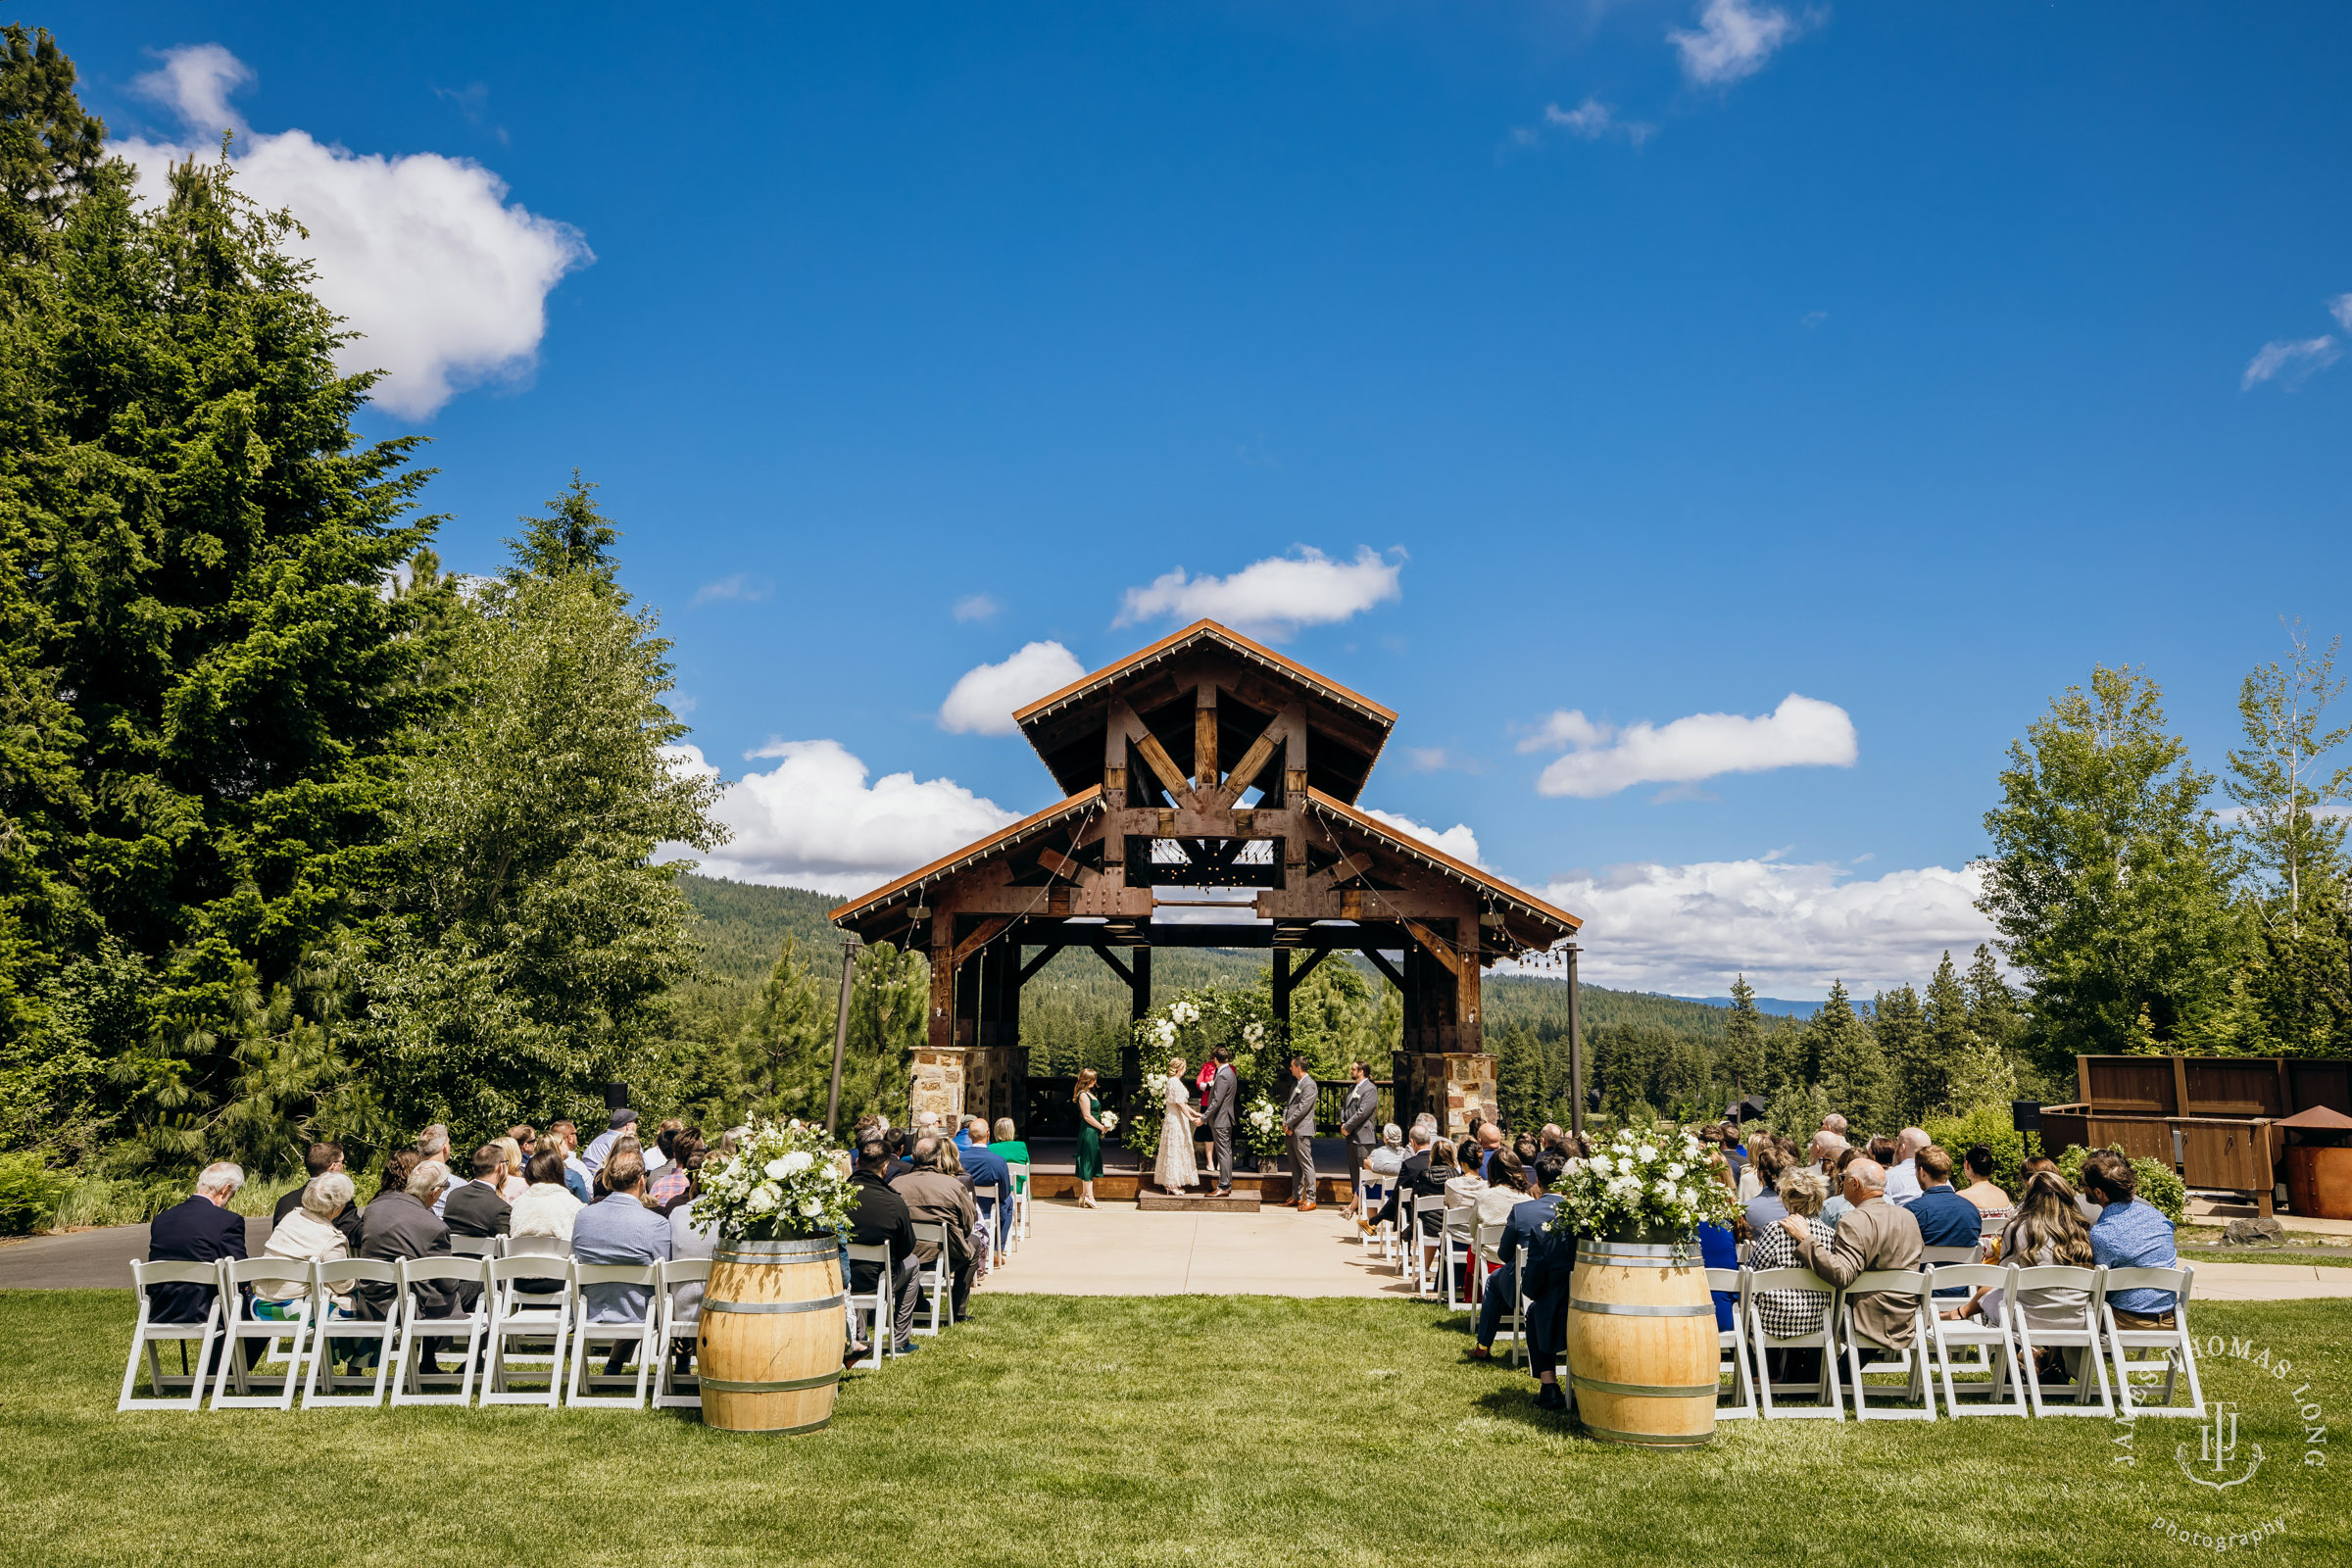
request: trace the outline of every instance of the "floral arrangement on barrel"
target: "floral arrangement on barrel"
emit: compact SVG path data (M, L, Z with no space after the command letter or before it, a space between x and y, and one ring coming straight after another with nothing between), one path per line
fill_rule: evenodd
M706 1164L691 1217L700 1225L714 1227L723 1241L774 1241L822 1237L845 1229L855 1191L846 1171L847 1159L822 1130L794 1121L787 1124L761 1122L726 1165Z
M1726 1223L1738 1205L1733 1191L1718 1180L1708 1163L1708 1151L1693 1135L1670 1125L1647 1130L1622 1129L1589 1158L1571 1158L1551 1190L1561 1197L1549 1228L1589 1238L1658 1244L1692 1242L1700 1223Z

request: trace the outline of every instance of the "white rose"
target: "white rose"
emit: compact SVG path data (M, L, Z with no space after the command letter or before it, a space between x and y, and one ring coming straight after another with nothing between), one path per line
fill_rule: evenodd
M1671 1178L1680 1179L1686 1172L1686 1166L1681 1162L1677 1161L1669 1163L1666 1167L1666 1175Z
M1671 1201L1675 1200L1677 1190L1673 1182L1661 1179L1654 1184L1656 1192L1661 1199Z
M788 1156L768 1161L764 1167L764 1173L769 1179L780 1180L791 1174L791 1168L788 1163Z
M751 1196L748 1206L756 1213L765 1213L773 1211L779 1203L781 1195L778 1189L771 1184L761 1184Z
M794 1151L784 1155L777 1163L784 1168L779 1172L772 1164L767 1171L770 1176L790 1177L808 1169L814 1161L814 1156L807 1151Z
M1613 1162L1608 1154L1594 1154L1591 1160L1591 1167L1596 1174L1607 1175L1614 1169Z
M805 1217L813 1218L821 1216L823 1209L822 1201L813 1199L804 1200L800 1206L800 1213Z
M1644 1162L1654 1160L1657 1156L1658 1152L1654 1146L1645 1144L1638 1150L1638 1157Z

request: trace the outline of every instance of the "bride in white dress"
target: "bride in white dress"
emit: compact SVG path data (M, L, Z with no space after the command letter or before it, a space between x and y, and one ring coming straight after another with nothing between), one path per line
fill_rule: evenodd
M1163 1088L1164 1112L1155 1166L1155 1180L1171 1195L1199 1183L1193 1132L1200 1118L1192 1104L1184 1074L1186 1063L1180 1058L1171 1058Z

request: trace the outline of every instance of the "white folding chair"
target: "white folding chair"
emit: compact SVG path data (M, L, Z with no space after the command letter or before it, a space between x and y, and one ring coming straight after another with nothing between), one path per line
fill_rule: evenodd
M1528 1249L1522 1247L1517 1249L1512 1263L1512 1298L1503 1319L1503 1327L1498 1333L1508 1331L1513 1341L1509 1364L1515 1367L1523 1360L1533 1360L1527 1335L1527 1314L1531 1299L1524 1292L1523 1283L1528 1262Z
M1715 1414L1718 1420L1751 1418L1757 1415L1756 1380L1751 1373L1741 1324L1746 1302L1748 1271L1744 1268L1709 1268L1705 1270L1710 1293L1723 1292L1733 1295L1733 1328L1719 1330L1718 1385L1723 1377L1722 1355L1728 1353L1731 1359L1732 1399L1729 1404L1721 1402L1720 1393Z
M399 1259L396 1265L401 1304L401 1329L390 1399L394 1408L408 1404L466 1405L472 1401L477 1359L488 1325L490 1259L432 1256ZM421 1359L427 1340L454 1340L463 1336L465 1343L459 1371L422 1372ZM448 1311L430 1315L418 1293L425 1286L439 1286L451 1298ZM462 1304L464 1286L473 1286L477 1293L471 1309Z
M2034 1415L2114 1416L2114 1403L2106 1376L2100 1326L2104 1303L2106 1270L2098 1268L2035 1266L2018 1268L2012 1276L2014 1291L2005 1299L2005 1317L2016 1327L2020 1373L2027 1380L2030 1404ZM2084 1303L2079 1315L2069 1312L2060 1324L2034 1324L2021 1303L2024 1293L2050 1289L2080 1290L2084 1294ZM2047 1398L2034 1362L2037 1349L2079 1350L2074 1378L2059 1386L2058 1396ZM2086 1402L2095 1383L2097 1404Z
M502 1255L501 1238L462 1236L453 1233L450 1238L450 1250L453 1255L461 1257L495 1258Z
M1926 1270L1875 1270L1862 1272L1839 1294L1838 1321L1855 1419L1909 1419L1936 1420L1935 1395L1928 1376L1930 1334L1927 1303L1932 1298L1931 1282ZM1906 1348L1871 1339L1858 1330L1855 1309L1861 1297L1882 1295L1914 1297L1912 1345ZM1865 1373L1906 1373L1905 1400L1918 1400L1917 1409L1900 1404L1871 1405ZM1869 1351L1879 1352L1874 1358L1864 1359Z
M654 1408L700 1408L699 1330L701 1288L707 1284L711 1268L711 1258L667 1260L660 1264L660 1324L656 1338L658 1366L652 1402ZM675 1352L680 1341L692 1348L695 1372L681 1375L675 1369ZM681 1309L678 1296L685 1287L696 1287L695 1298Z
M372 1407L383 1404L404 1312L397 1268L389 1261L346 1258L312 1263L313 1309L322 1315L316 1332L303 1396L304 1409ZM383 1319L337 1316L328 1300L335 1295L349 1296L361 1283L381 1286L388 1300ZM372 1371L346 1373L336 1371L338 1349L372 1342ZM365 1394L343 1392L360 1387L370 1391Z
M1457 1206L1442 1211L1437 1265L1443 1270L1445 1298L1448 1310L1456 1310L1463 1302L1459 1287L1463 1272L1456 1262L1465 1265L1473 1254L1477 1211L1471 1207Z
M1751 1364L1756 1368L1759 1416L1764 1419L1844 1419L1835 1338L1837 1291L1826 1281L1801 1266L1749 1272L1744 1322ZM1766 1326L1767 1294L1819 1296L1821 1311L1816 1328L1790 1336L1774 1335ZM1769 1351L1815 1348L1821 1351L1821 1372L1813 1382L1774 1381L1770 1374ZM1783 1405L1776 1402L1777 1396L1798 1396L1810 1394L1819 1401L1815 1405Z
M2108 1268L2100 1309L2100 1324L2115 1365L2120 1419L2140 1416L2203 1416L2204 1403L2192 1338L2186 1320L2186 1305L2193 1281L2193 1269L2183 1268ZM2112 1297L2116 1291L2131 1289L2161 1289L2175 1294L2173 1329L2121 1329L2114 1320ZM2160 1372L2164 1379L2158 1403L2139 1403L2134 1396L2132 1375L2154 1376ZM2177 1378L2184 1371L2190 1404L2177 1407L2172 1402ZM2127 1353L2131 1349L2162 1350L2160 1358L2132 1358Z
M1929 1323L1935 1361L1946 1415L1955 1418L1976 1415L2028 1415L2027 1376L2022 1376L2012 1334L2005 1324L1984 1320L1946 1319L1931 1298ZM2013 1267L1976 1263L1945 1263L1930 1271L1936 1286L2000 1290L2004 1312L2014 1298ZM1990 1375L1990 1384L1955 1383L1954 1373ZM1983 1398L1963 1398L1962 1394L1983 1390ZM1967 1297L1945 1298L1947 1302L1964 1303ZM1968 1359L1956 1357L1955 1352L1967 1352Z
M1388 1224L1374 1219L1385 1202L1393 1179L1367 1172L1363 1179L1362 1189L1363 1216L1369 1227L1359 1230L1359 1243L1369 1251L1376 1244L1381 1247L1384 1258L1387 1254Z
M1493 1224L1476 1224L1471 1234L1471 1256L1480 1266L1477 1281L1482 1309L1485 1293L1495 1287L1495 1282L1501 1278L1500 1270L1507 1261L1501 1256L1500 1246L1506 1226L1500 1222Z
M1013 1187L1013 1214L1010 1238L1015 1245L1027 1239L1029 1232L1032 1165L1028 1163L1008 1163Z
M984 1221L990 1252L988 1261L992 1269L1006 1256L1003 1242L1004 1229L1009 1217L1003 1206L1004 1199L999 1183L973 1187L973 1196L978 1212Z
M1405 1231L1409 1239L1410 1274L1418 1298L1434 1296L1438 1289L1438 1261L1446 1251L1445 1233L1445 1198L1442 1191L1434 1194L1406 1196L1412 1211ZM1434 1230L1425 1229L1424 1219L1435 1220Z
M131 1260L138 1312L117 1411L143 1409L198 1411L204 1396L205 1369L222 1329L223 1311L219 1290L220 1272L215 1263L154 1261ZM154 1321L149 1288L172 1284L204 1285L213 1294L204 1318L191 1324ZM183 1371L175 1375L164 1372L159 1345L173 1342L180 1344ZM148 1366L152 1396L133 1397L142 1358ZM200 1344L193 1369L184 1367L189 1343ZM186 1389L185 1399L173 1396L175 1390Z
M852 1269L863 1262L878 1266L875 1288L870 1294L850 1294L849 1305L853 1320L867 1319L870 1325L866 1340L872 1350L868 1358L853 1363L860 1367L879 1368L883 1363L886 1344L895 1355L895 1300L892 1293L894 1284L890 1251L887 1243L866 1246L851 1243L848 1249L848 1261Z
M573 1262L573 1319L571 1370L564 1403L574 1408L645 1408L651 1362L657 1352L655 1339L659 1316L660 1271L656 1264L590 1264ZM585 1297L589 1287L637 1286L646 1292L643 1310L635 1319L592 1319ZM633 1394L598 1394L596 1390L621 1381L621 1375L590 1372L587 1359L592 1348L631 1344L637 1348Z
M220 1298L224 1310L224 1342L212 1400L214 1408L292 1408L302 1377L312 1312L310 1262L265 1257L219 1260ZM254 1317L255 1297L239 1287L256 1285L278 1286L299 1302L299 1316L291 1320ZM282 1353L285 1363L284 1375L273 1380L259 1370L262 1363ZM254 1366L248 1367L243 1350L245 1341L262 1341L264 1348Z
M480 1401L484 1405L524 1404L558 1408L564 1382L566 1347L571 1324L570 1259L539 1251L489 1260L491 1315L488 1331L488 1353ZM544 1391L511 1389L512 1372L519 1366L527 1377L540 1375L539 1361L544 1360ZM530 1348L514 1354L517 1342ZM555 1243L556 1238L525 1238Z
M934 1259L922 1269L919 1278L930 1298L929 1326L915 1324L913 1334L935 1336L940 1332L943 1305L952 1319L954 1279L950 1244L951 1225L945 1221L913 1223L912 1228L917 1240L936 1243Z

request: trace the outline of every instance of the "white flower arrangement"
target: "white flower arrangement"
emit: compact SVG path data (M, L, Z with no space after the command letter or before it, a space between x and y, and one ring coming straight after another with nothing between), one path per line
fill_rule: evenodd
M1286 1135L1281 1120L1281 1111L1270 1100L1260 1097L1249 1107L1243 1118L1245 1138L1248 1147L1256 1154L1265 1155L1281 1152Z
M1681 1131L1642 1135L1622 1131L1589 1158L1571 1158L1552 1190L1562 1198L1550 1228L1592 1238L1682 1242L1692 1240L1700 1223L1725 1223L1737 1205L1732 1190L1712 1178L1705 1168L1703 1149L1695 1137Z
M1097 1113L1103 1132L1108 1133L1114 1132L1119 1124L1120 1118L1115 1111L1103 1110Z
M722 1240L780 1240L825 1236L845 1228L854 1192L841 1154L820 1130L794 1122L788 1125L760 1123L730 1162L705 1164L692 1215L697 1224L715 1227Z

